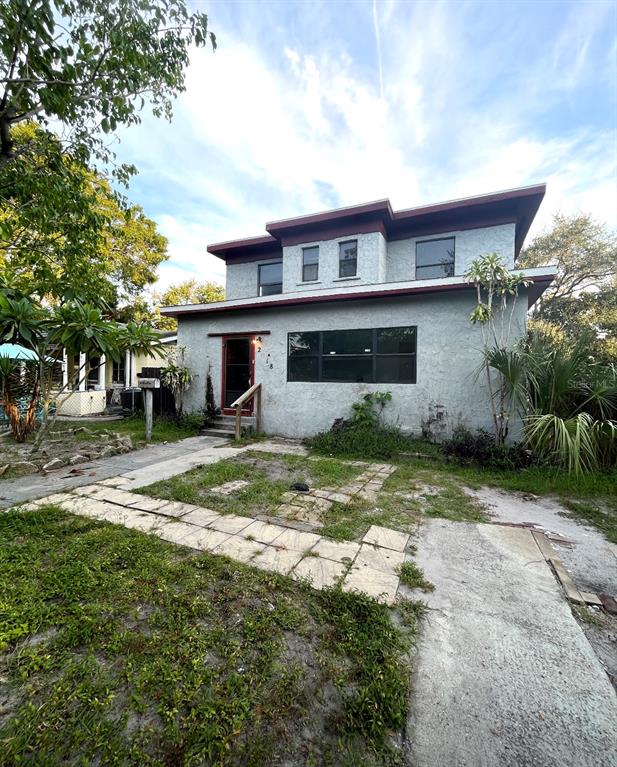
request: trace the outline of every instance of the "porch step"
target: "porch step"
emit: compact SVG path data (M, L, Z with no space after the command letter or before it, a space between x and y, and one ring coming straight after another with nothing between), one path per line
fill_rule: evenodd
M235 416L231 415L219 415L210 425L201 429L199 434L203 436L216 436L231 439L235 439ZM254 417L250 416L241 416L241 427L254 427L255 423Z
M201 436L207 436L218 437L228 439L234 439L235 435L235 431L219 428L211 427L208 427L200 429L199 434Z

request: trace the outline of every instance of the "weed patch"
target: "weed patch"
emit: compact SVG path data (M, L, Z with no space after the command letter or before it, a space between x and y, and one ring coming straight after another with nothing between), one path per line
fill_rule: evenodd
M401 581L404 585L412 589L417 588L426 591L434 591L434 585L426 579L421 569L413 561L404 561L399 567L398 573Z
M0 630L4 644L0 656L0 696L6 703L0 722L0 765L16 765L44 755L45 764L244 765L396 765L401 753L391 745L407 714L409 669L407 659L414 633L402 614L393 622L393 611L364 596L332 590L317 592L297 582L206 554L198 554L132 530L66 514L50 506L34 512L8 512L0 516Z

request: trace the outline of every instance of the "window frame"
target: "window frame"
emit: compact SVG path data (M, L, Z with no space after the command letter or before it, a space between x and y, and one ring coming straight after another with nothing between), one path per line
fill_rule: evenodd
M338 279L352 279L358 276L358 239L348 239L350 240L338 241L339 251L338 260L339 262ZM351 259L342 259L342 246L351 244L351 242L355 244L356 251L355 262L355 269L353 275L343 275L341 272L342 263L351 261Z
M112 360L112 373L111 382L113 385L117 385L121 384L124 386L126 382L126 358L124 354L121 354L119 360ZM115 370L122 371L122 376L120 381L120 375L116 379Z
M334 330L306 331L293 331L287 333L287 382L292 383L358 383L415 385L417 381L417 352L418 328L416 324L412 326L400 326L373 328L350 328ZM317 351L304 354L296 355L295 359L309 358L317 360L317 379L295 379L290 377L290 337L302 332L317 333ZM324 353L324 334L331 332L352 332L355 331L362 331L371 333L371 351L367 353L342 353L331 355ZM343 380L324 376L324 360L332 356L349 360L362 359L371 359L371 379L364 381ZM378 333L383 330L392 330L400 329L414 329L414 351L403 353L399 352L385 353L378 353ZM412 380L378 380L377 372L379 359L408 357L413 363L413 373Z
M278 295L283 293L283 263L282 259L273 261L258 263L257 286L257 296L260 297L271 295ZM262 267L271 266L273 265L280 265L281 269L281 277L280 282L274 282L262 283L261 277ZM262 286L271 286L273 285L280 285L280 291L272 293L262 293Z
M441 237L419 240L415 242L415 259L414 263L415 275L415 280L434 279L442 279L451 277L455 275L456 261L456 236L449 236L447 237ZM453 241L452 274L439 277L418 277L418 269L428 268L438 266L443 266L443 264L437 262L435 263L418 265L418 246L421 245L434 242L440 242L444 241Z
M302 247L302 282L316 282L319 278L319 270L320 250L319 245L308 246ZM307 264L305 260L305 255L307 251L317 251L317 258L315 262L309 263ZM316 267L315 277L307 280L306 273L306 267Z

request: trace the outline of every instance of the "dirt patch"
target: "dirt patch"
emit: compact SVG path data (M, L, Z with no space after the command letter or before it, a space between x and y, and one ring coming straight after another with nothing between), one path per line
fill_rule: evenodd
M297 482L303 482L307 484L311 487L315 482L315 478L305 466L299 467L292 467L282 459L273 458L267 459L240 455L235 458L235 462L249 467L251 470L260 472L266 475L267 479L271 481L284 481L290 484ZM250 474L246 477L250 480Z
M592 646L604 669L617 692L617 617L609 615L600 609L589 606L577 606L573 610L575 616L585 635Z

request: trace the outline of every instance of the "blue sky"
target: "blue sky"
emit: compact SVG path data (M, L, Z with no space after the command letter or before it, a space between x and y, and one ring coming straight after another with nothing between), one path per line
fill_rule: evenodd
M192 7L207 12L219 44L218 50L193 50L184 94L176 102L172 124L145 115L142 124L123 131L118 149L119 160L135 163L140 171L128 190L130 199L141 204L169 239L171 260L161 267L158 288L189 278L223 280L223 263L205 252L206 243L263 233L265 221L386 197L397 209L545 181L549 190L532 234L548 224L553 211L588 211L612 226L617 225L617 3L608 1L418 2L391 0L251 2L193 0Z

